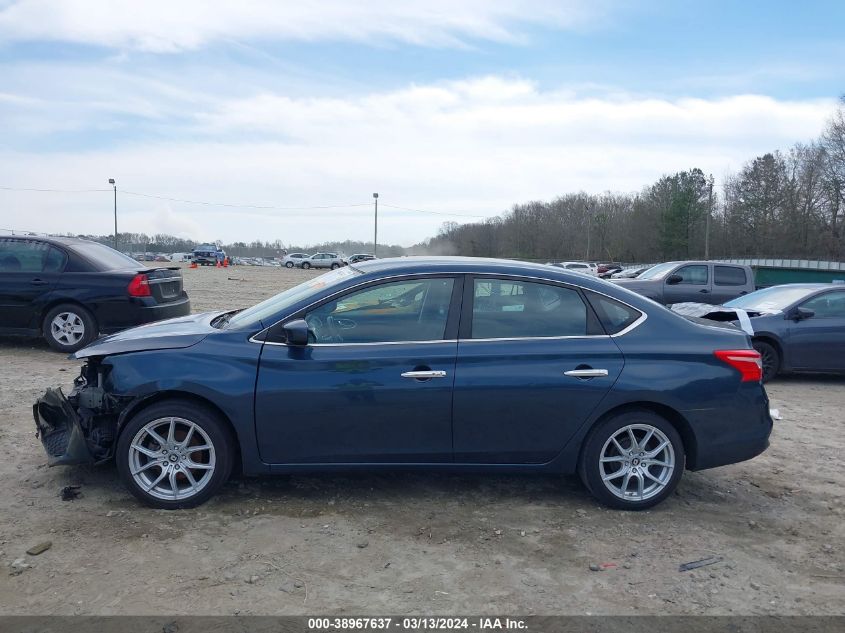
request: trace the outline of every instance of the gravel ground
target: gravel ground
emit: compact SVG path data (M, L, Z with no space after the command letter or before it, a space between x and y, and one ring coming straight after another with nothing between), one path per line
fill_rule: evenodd
M676 495L651 512L621 513L596 506L577 480L543 477L418 474L336 475L233 480L218 497L198 509L168 512L142 508L119 485L114 466L47 468L42 447L35 437L30 405L46 386L69 386L79 367L37 341L1 339L0 348L4 379L0 392L0 476L5 483L0 490L0 614L171 614L437 613L510 612L524 614L845 614L845 532L843 520L845 425L845 378L792 377L775 380L767 390L784 419L776 423L770 450L750 462L684 476ZM244 268L184 270L195 311L246 306L315 274L309 271ZM723 557L721 562L689 572L678 572L678 564L710 556ZM82 498L62 502L58 493L66 485L81 485ZM34 557L25 550L49 540L53 547ZM596 573L590 565L612 564Z

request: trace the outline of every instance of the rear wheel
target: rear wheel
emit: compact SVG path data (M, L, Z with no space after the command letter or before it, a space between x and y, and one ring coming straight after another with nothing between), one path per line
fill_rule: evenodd
M779 371L781 362L779 353L775 347L769 343L761 340L754 340L753 345L754 349L761 355L762 371L762 379L764 383L769 381L775 377Z
M308 262L303 262L302 264L302 268L305 269L310 269L311 267L310 263Z
M294 266L293 262L289 261L285 263L285 266L288 268L293 268Z
M52 309L46 314L42 326L43 335L47 342L54 350L65 353L72 353L87 345L97 336L98 330L95 319L89 311L81 306L73 304L60 304Z
M231 436L224 422L212 411L201 405L183 400L168 400L153 405L132 417L119 436L116 452L117 467L122 480L132 494L149 506L165 509L194 507L203 503L216 493L229 477L232 466Z
M579 465L579 473L585 485L600 502L611 507L626 510L643 510L657 505L672 493L681 478L685 465L685 456L683 444L679 434L668 421L652 412L644 410L622 412L598 424L590 433L585 442Z

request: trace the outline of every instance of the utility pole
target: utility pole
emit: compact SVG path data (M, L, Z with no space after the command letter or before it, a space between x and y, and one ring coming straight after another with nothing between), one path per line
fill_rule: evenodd
M114 249L117 250L118 248L118 240L117 217L117 195L116 184L115 179L111 178L107 181L114 187Z
M379 193L373 193L374 203L374 244L373 255L377 257L377 246L378 224L378 201Z
M590 206L585 204L585 212L587 216L587 241L585 261L589 261L590 256L591 238L591 221Z
M705 261L709 259L709 250L710 228L713 199L713 187L714 181L711 173L709 180L709 186L708 207L705 222L705 234L704 257Z

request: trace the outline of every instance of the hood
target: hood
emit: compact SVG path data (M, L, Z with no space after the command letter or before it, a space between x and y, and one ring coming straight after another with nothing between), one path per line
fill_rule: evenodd
M99 339L69 356L74 360L96 356L105 356L140 351L185 348L195 345L216 329L209 325L213 319L226 312L212 312L185 316L156 322L128 329Z

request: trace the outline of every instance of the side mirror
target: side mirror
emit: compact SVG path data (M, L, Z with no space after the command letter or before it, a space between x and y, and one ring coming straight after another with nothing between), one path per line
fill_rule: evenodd
M304 346L308 344L309 334L309 328L307 322L302 319L298 319L285 324L283 328L285 335L285 340L289 345Z
M816 314L813 310L801 307L795 307L786 317L797 322L813 317Z
M680 283L683 281L683 277L681 275L675 274L671 274L667 279L667 284L671 285L675 285Z

